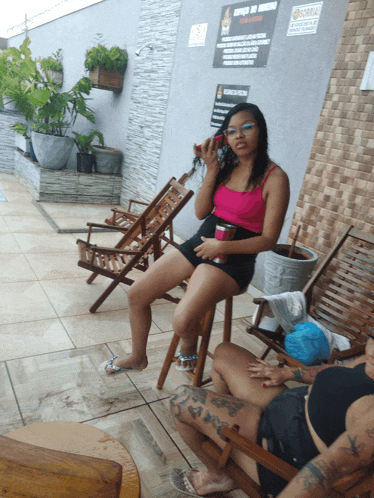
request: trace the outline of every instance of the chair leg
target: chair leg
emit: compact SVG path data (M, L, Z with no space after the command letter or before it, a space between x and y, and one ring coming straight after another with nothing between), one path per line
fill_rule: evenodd
M226 299L225 307L224 326L223 338L223 342L230 342L231 340L231 328L232 324L233 302L233 298L232 296Z
M117 278L112 281L112 282L108 287L95 302L90 309L89 308L90 313L95 313L100 306L106 299L110 294L119 284L122 280L122 274L120 274Z
M174 334L171 342L166 356L160 373L156 387L158 388L156 389L162 389L167 376L175 354L180 338L175 332Z
M98 273L93 273L88 279L87 277L87 281L86 279L87 284L91 284L98 275Z
M204 320L204 324L200 347L198 354L198 358L195 370L193 382L193 387L201 387L202 383L202 379L205 365L208 348L215 312L216 306L213 306L207 313Z

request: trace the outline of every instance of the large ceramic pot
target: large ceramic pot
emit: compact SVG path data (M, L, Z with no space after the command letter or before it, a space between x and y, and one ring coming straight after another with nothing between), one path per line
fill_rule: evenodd
M94 153L96 157L95 172L105 174L110 174L119 173L122 159L122 152L118 149L100 146L95 145L93 148Z
M286 244L278 244L273 250L266 253L264 266L265 268L265 280L264 291L265 295L271 295L291 291L299 291L305 286L318 259L318 255L312 250L299 246L295 246L292 257L287 257L291 246Z
M35 155L40 166L44 168L51 169L60 170L65 168L67 162L70 157L74 143L73 137L63 137L40 133L32 131L31 136L32 144Z

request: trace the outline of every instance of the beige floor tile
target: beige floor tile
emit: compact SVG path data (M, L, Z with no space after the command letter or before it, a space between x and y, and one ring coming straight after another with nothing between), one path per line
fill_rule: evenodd
M35 216L40 218L42 216L40 212L35 205L29 202L24 201L20 202L10 201L12 202L0 202L0 215L17 216ZM1 186L1 180L0 182L0 188Z
M71 234L58 234L55 232L47 233L14 233L15 239L24 253L34 253L38 254L43 253L48 253L57 252L55 253L71 252L76 255L76 261L78 261L78 251L75 239Z
M34 198L25 188L20 185L20 187L18 188L11 187L7 188L6 187L2 188L3 191L7 199L7 201L12 202L18 202L22 203L23 202L28 201L31 203L34 199Z
M6 434L6 433L24 426L20 414L7 371L5 363L0 363L0 397L1 401L0 406L0 434Z
M169 477L173 468L190 468L167 433L148 406L143 406L87 423L90 425L96 427L110 434L121 442L131 455L137 467L141 482L141 498L186 498L185 494L177 491L173 486Z
M241 294L243 295L234 296L233 301L233 319L244 317L252 316L255 311L257 306L253 304L253 298L247 293ZM217 304L217 309L224 314L225 310L225 301L221 301L221 302Z
M120 310L122 311L99 312L92 314L81 315L73 317L65 317L61 319L72 340L77 347L82 347L106 343L111 343L115 341L120 341L131 338L131 330L129 321L128 310ZM150 334L160 334L160 331L156 325L152 323Z
M38 279L23 254L0 254L0 283L11 282L35 281Z
M84 278L63 279L51 280L42 280L41 284L52 304L58 316L72 316L76 315L89 314L89 309L110 284L111 280L99 275L91 285L87 284L86 279L91 273L87 271ZM126 292L118 285L100 307L99 312L113 311L128 308L128 301Z
M69 349L74 348L73 344L61 323L59 319L51 319L47 320L31 321L19 323L4 325L0 325L0 340L1 344L0 357L0 361L42 354Z
M56 253L52 252L50 253L43 253L42 255L38 254L30 253L25 254L26 257L31 267L37 276L39 280L64 279L84 277L84 278L89 276L90 272L82 268L77 265L78 258L77 255L71 252Z
M0 234L6 233L10 233L10 230L5 220L4 216L1 215L0 218ZM0 204L2 204L1 201Z
M0 284L0 324L6 324L31 321L46 319L51 318L56 318L56 314L51 305L42 288L38 282L23 282L21 283L14 283Z
M22 253L22 251L14 236L14 234L10 233L6 233L0 232L0 254L17 254Z
M160 391L156 386L164 360L173 335L172 331L156 335L150 335L147 346L148 367L141 372L128 372L129 376L143 396L147 403L168 397L179 386L185 384L192 385L192 380L190 376L184 372L178 371L174 368L174 363L171 367L165 381L163 388ZM131 340L125 340L117 343L111 343L109 346L114 355L125 356L131 352ZM204 372L204 379L210 376L211 361L210 359Z
M41 216L13 216L5 215L4 218L9 229L12 233L54 233L54 231L50 224Z
M173 303L168 303L166 304L159 304L152 307L152 319L162 331L168 331L172 330L172 319L175 311L176 305ZM218 310L216 310L214 322L224 321L224 317L222 313Z
M94 347L48 354L29 358L17 359L7 362L11 379L23 418L26 424L62 420L80 422L114 413L144 404L144 401L126 375L121 376L121 380L107 376L103 377L98 374L97 369L100 364L108 358L109 352L107 347L103 345Z
M56 216L60 218L67 217L74 215L90 217L89 216L97 217L102 222L112 214L111 209L119 206L113 205L83 204L67 203L55 203L41 202L40 204L43 208L49 215Z

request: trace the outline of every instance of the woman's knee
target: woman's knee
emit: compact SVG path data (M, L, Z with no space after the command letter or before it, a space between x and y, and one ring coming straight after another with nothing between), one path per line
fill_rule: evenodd
M149 305L150 303L148 302L146 288L148 287L141 281L135 281L130 287L127 293L128 301L130 307L141 307L144 305Z
M238 352L241 348L229 342L221 342L215 349L214 354L213 365L218 363L235 361L235 357L237 356Z

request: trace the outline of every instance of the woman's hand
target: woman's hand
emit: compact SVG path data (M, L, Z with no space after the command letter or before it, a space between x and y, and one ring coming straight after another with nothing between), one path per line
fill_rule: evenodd
M206 165L209 172L213 172L217 173L219 169L219 164L217 156L217 152L220 146L220 142L215 140L213 136L204 141L199 150L196 144L193 145L194 153L197 157L201 157Z
M256 364L250 363L247 369L251 378L256 378L269 379L263 382L263 387L270 387L283 385L288 380L288 369L282 368L268 364L268 363L258 358Z
M194 250L197 256L205 260L206 259L213 260L216 256L222 252L221 246L221 242L214 238L207 238L202 236L203 243L195 248Z

